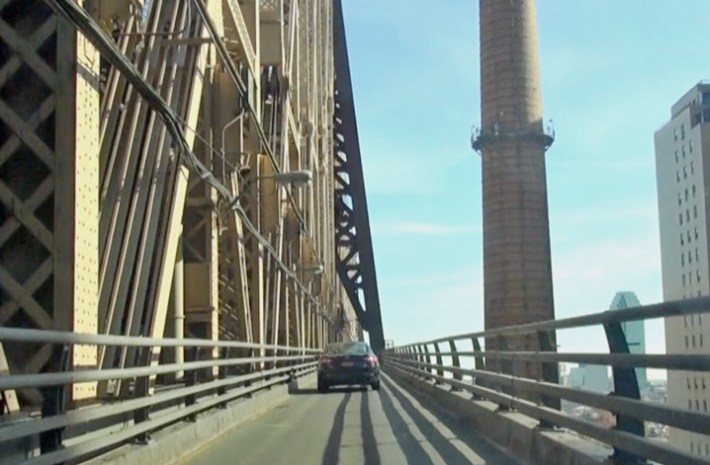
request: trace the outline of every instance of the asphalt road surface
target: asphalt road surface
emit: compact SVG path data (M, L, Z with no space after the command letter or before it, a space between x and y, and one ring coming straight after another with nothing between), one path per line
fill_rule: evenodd
M266 413L227 432L211 443L183 459L179 465L484 465L517 465L517 463L497 452L481 440L466 438L456 433L457 427L450 421L424 407L388 377L383 376L381 391L337 388L326 394L318 394L314 388L297 391L288 400Z

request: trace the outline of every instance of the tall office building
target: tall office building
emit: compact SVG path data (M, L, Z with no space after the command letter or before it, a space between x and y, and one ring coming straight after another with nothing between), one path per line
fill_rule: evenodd
M622 323L622 328L631 354L645 354L645 321L639 320L637 321L628 321ZM623 291L625 292L617 292L612 301L610 306L610 310L618 310L640 306L640 302L634 292ZM636 374L639 387L642 391L648 387L647 372L645 368L636 368Z
M708 221L710 221L710 204L707 200L710 193L710 83L699 83L671 107L671 120L655 133L655 145L664 301L669 301L710 294ZM666 350L668 354L710 354L710 315L690 315L685 317L668 318L665 322ZM668 400L674 407L706 412L710 403L710 377L699 373L670 371L668 375ZM710 456L710 436L671 429L670 440L672 444L696 454Z

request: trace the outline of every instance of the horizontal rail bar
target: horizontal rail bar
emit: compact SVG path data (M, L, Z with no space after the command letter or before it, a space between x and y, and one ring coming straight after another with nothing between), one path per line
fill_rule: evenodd
M55 429L71 426L126 413L142 408L182 398L187 396L262 378L314 367L318 362L310 362L303 364L275 369L201 383L191 386L185 386L148 396L77 410L53 416L23 421L5 426L0 426L0 443Z
M85 382L123 379L176 372L177 371L186 371L224 366L234 366L252 363L300 360L314 357L309 355L297 356L299 355L290 356L218 359L141 367L72 371L48 373L12 375L0 377L0 390L43 387Z
M509 326L492 330L467 333L435 339L429 341L409 344L401 347L413 347L417 345L438 343L480 337L510 336L515 335L527 334L539 331L544 331L577 328L589 326L677 316L701 313L710 313L710 297L706 296L648 305L620 310L607 311L575 317L521 325Z
M571 430L609 445L662 463L690 465L710 465L710 462L696 455L692 455L681 450L628 433L599 426L587 421L572 417L562 412L546 407L541 406L488 389L413 369L401 369L396 362L394 368L406 372L412 372L466 391L502 405L507 405L523 414L538 420L545 420L551 423Z
M29 329L0 326L0 342L18 342L74 345L78 344L87 345L137 347L210 347L263 350L275 350L293 352L318 354L323 350L286 346L248 343L236 341L220 341L190 338L185 339L167 338L153 338L130 336L88 334L58 331Z
M23 463L27 465L54 465L70 460L79 459L93 453L109 447L121 444L139 435L156 429L221 404L283 382L289 378L285 376L268 380L261 384L252 386L241 390L231 392L225 395L201 401L192 405L162 416L132 425L122 430L101 438L93 439L27 460Z
M477 352L473 351L459 351L455 352L441 352L437 355L446 356L457 355L461 357L465 356L476 357L486 357L496 359L507 359L543 362L568 362L625 367L640 368L638 367L692 371L710 371L710 359L707 355L691 354L607 354L540 352L486 351ZM393 353L388 356L404 357L406 355Z
M710 414L679 409L663 404L646 402L618 396L613 396L561 386L557 384L516 377L509 375L478 370L460 368L402 359L397 362L410 367L415 364L417 372L428 373L417 367L422 366L432 369L439 369L453 373L464 374L493 382L501 386L509 387L515 392L543 394L601 409L647 421L652 421L705 435L710 429Z

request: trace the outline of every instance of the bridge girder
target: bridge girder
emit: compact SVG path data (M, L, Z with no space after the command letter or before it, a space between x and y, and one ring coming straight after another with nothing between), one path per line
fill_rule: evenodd
M336 241L335 220L337 189L334 131L335 53L333 42L334 4L328 0L269 1L197 0L91 2L85 12L68 0L4 1L0 18L12 26L2 30L2 64L15 99L6 92L0 98L0 233L1 324L150 337L192 337L314 347L333 341L360 337L349 282L338 271L342 248ZM50 365L129 367L224 356L217 351L196 354L181 350L78 347L70 355L42 347L28 357L7 344L0 359L0 371L42 372ZM81 385L51 398L73 403L108 396L124 396L171 380L155 376L137 383L106 382ZM310 170L313 182L305 187L276 181L280 173ZM175 117L181 136L177 136L154 98L162 99ZM21 396L22 404L47 403L47 397L27 392ZM44 101L20 100L19 96L43 95ZM140 79L154 89L153 98L139 85ZM218 376L216 368L201 376Z

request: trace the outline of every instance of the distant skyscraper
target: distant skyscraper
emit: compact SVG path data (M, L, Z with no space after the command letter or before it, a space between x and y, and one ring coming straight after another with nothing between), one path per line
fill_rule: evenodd
M671 107L671 120L655 133L655 151L657 178L663 288L664 301L669 301L710 294L708 222L710 218L710 205L707 201L710 189L710 83L699 83ZM710 354L710 315L689 315L665 319L666 351L670 354ZM702 373L670 371L668 375L668 401L674 407L706 412L710 403L710 377ZM696 454L710 456L710 436L686 432L672 428L670 438L672 444Z
M608 366L581 364L579 366L571 368L568 378L568 385L571 387L602 393L608 393L611 389Z
M645 354L645 321L644 320L634 321L623 322L621 326L625 334L630 353L635 354ZM611 303L610 310L618 310L640 306L640 303L636 295L632 292L617 292ZM636 375L640 389L645 389L648 385L646 368L636 368Z

